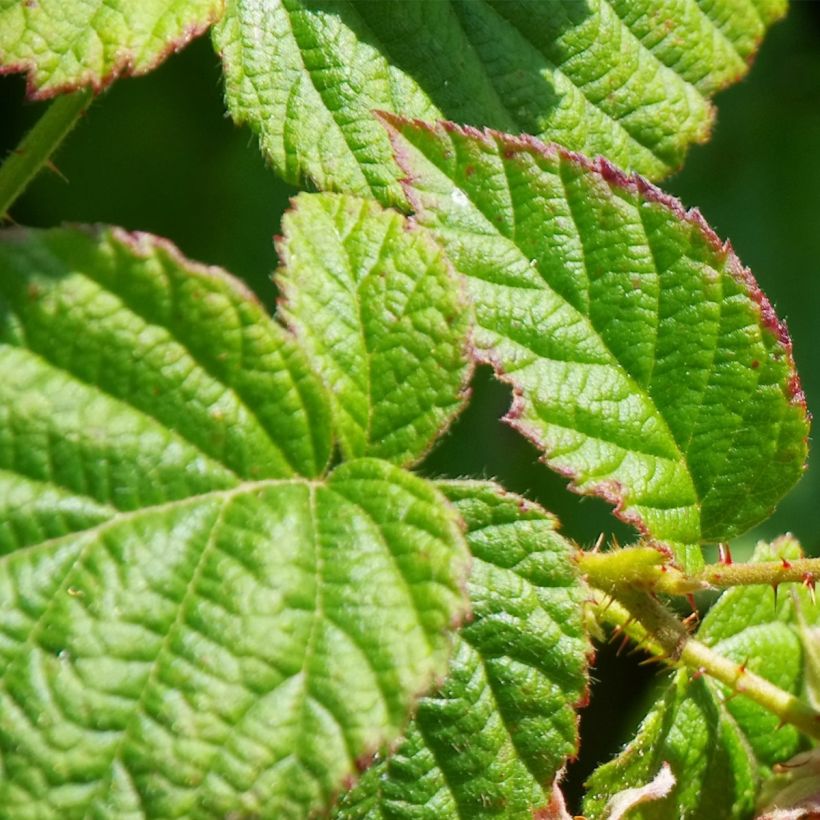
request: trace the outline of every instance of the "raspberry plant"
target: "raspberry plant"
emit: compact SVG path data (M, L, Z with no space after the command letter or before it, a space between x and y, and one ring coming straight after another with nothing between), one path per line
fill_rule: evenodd
M94 97L121 75L143 73L209 27L224 65L227 108L237 122L248 122L276 173L320 192L299 194L284 217L274 317L229 273L189 261L166 240L113 227L6 228L0 248L0 814L10 818L332 817L336 818L569 817L560 788L564 765L578 750L577 711L587 699L593 642L620 634L672 671L631 743L590 778L582 809L588 819L816 817L820 615L813 596L819 567L789 535L758 547L751 563L734 564L725 543L767 517L805 469L809 420L786 328L727 241L651 183L680 166L688 146L709 136L713 94L742 75L767 27L785 11L778 0L423 0L387 1L242 0L179 2L0 1L1 70L27 72L30 96L56 99L0 170L0 213L6 213ZM582 551L543 508L487 480L431 481L413 472L468 401L476 364L489 365L515 396L506 418L579 493L601 496L641 534L635 545ZM675 601L705 589L725 590L701 623L678 615ZM721 543L721 561L704 563L706 543Z

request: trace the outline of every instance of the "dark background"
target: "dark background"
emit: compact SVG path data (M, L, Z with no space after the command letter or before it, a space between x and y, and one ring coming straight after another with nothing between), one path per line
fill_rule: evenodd
M62 175L45 171L11 211L15 222L45 227L65 221L110 223L167 236L193 259L219 264L245 279L271 307L276 296L269 277L277 262L272 242L292 190L267 169L248 130L234 128L223 112L220 67L206 36L144 78L122 80L93 105L55 159ZM747 80L717 96L718 118L710 143L692 149L684 170L662 186L700 209L721 237L730 237L741 259L750 266L781 317L788 321L810 409L820 412L820 43L820 2L795 2L787 19L771 31ZM537 462L537 451L497 421L509 404L509 394L480 371L472 404L422 469L432 475L497 477L508 487L538 500L561 517L565 533L588 546L601 531L629 540L629 529L615 522L604 502L570 495L561 480ZM592 767L613 753L639 718L657 674L637 668L634 658L620 659L609 646L599 650L593 677L606 681L606 697L595 691L582 720L583 754L570 769L568 788L573 797ZM808 474L782 503L774 517L732 545L736 554L746 552L756 539L790 531L797 535L809 552L820 555L820 457L811 456ZM0 78L0 156L10 150L43 110L43 104L26 102L20 76Z

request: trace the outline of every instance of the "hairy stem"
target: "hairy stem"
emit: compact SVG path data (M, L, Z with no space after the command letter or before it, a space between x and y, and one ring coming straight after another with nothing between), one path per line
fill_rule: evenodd
M810 558L752 563L720 563L709 565L696 574L688 575L671 565L664 554L653 548L640 546L603 553L585 552L579 556L579 566L591 584L608 592L616 586L624 584L672 595L685 595L706 588L722 588L741 585L776 585L792 582L803 583L812 588L820 578L820 558Z
M716 652L705 644L691 637L682 623L649 593L629 587L620 587L612 592L613 600L608 600L600 593L596 594L595 603L599 620L612 624L656 658L674 666L684 665L702 674L706 674L724 684L734 692L748 697L779 717L782 722L792 724L809 737L820 740L820 713L805 702L737 663Z
M9 209L43 167L89 105L93 95L90 90L84 90L73 94L61 96L51 103L43 115L23 138L18 147L11 152L0 167L0 217L4 217Z
M801 559L768 562L731 564L723 563L708 565L695 577L714 587L727 587L739 585L752 585L756 584L773 585L789 582L801 582L813 586L815 581L820 579L820 558L805 558Z

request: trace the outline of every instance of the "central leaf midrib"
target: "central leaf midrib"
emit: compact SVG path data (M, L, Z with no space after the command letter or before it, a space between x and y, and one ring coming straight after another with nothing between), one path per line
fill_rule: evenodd
M216 499L228 499L270 487L301 484L307 486L312 486L317 482L301 477L275 478L242 482L232 487L210 490L206 492L147 506L134 510L120 511L95 525L31 544L7 554L0 555L0 566L22 555L36 552L43 549L56 548L71 540L97 536L116 526L148 516L159 514ZM73 565L67 570L66 575L73 571Z
M664 416L660 411L653 397L642 387L622 364L609 347L590 317L580 312L564 297L550 286L543 277L538 280L544 284L538 288L526 287L527 290L547 290L558 300L575 314L590 330L610 359L610 366L618 370L629 383L634 393L639 394L654 411L655 418L662 424L664 432L677 453L678 461L685 469L699 506L700 498L691 476L688 463ZM476 213L480 214L485 223L500 240L511 244L526 262L527 256L517 242L501 233L498 228L473 199L469 192L459 187L446 171L433 163L439 172L443 174L453 186L467 196ZM564 200L567 206L580 245L584 248L584 240L565 190ZM476 232L465 229L453 229L448 225L446 230L472 238ZM462 275L470 279L474 278L492 287L497 285L492 280L474 276L462 271ZM491 334L507 339L495 329L482 324L482 329ZM508 183L507 191L508 207L513 208L513 195ZM564 184L560 169L556 172L550 172ZM503 165L503 159L498 151L496 155ZM499 147L498 139L494 134L494 143ZM564 158L561 153L558 161L563 164ZM517 340L509 338L509 341L519 345ZM621 447L615 442L607 442ZM517 285L504 285L509 288Z
M161 324L142 312L122 293L110 287L86 269L80 275L114 299L147 327L154 328L166 335L168 339L179 346L201 370L206 375L235 398L238 407L242 408L256 424L258 428L294 474L300 474L285 451L273 438L269 429L264 425L237 386L226 384L212 368L193 352L183 338L173 331L171 324ZM207 460L219 465L238 479L245 478L228 465L223 459L205 451L200 444L185 434L184 429L169 427L165 421L149 412L149 404L144 408L137 407L125 397L116 395L99 382L92 381L80 375L68 365L55 362L48 351L31 346L5 345L26 351L40 358L52 368L103 394L132 411L150 419L167 432L180 438L203 455ZM28 327L20 314L12 310L11 302L7 301L8 308L23 328ZM284 360L286 356L282 346L278 344L276 352ZM294 386L298 380L292 379ZM288 368L288 375L292 376Z
M109 391L100 383L86 380L73 371L55 363L40 352L32 348L0 343L0 351L4 348L20 351L41 361L50 369L57 372L103 396L114 404L122 407L139 417L149 420L171 438L176 439L190 447L208 463L226 472L232 478L242 482L243 477L221 461L205 451L194 441L178 430L168 427L162 420ZM31 479L54 485L68 491L73 495L87 496L82 490L55 482L52 475L45 480L39 476L19 472L19 474ZM108 503L95 498L97 504ZM19 468L9 470L13 472Z
M351 146L346 130L336 117L336 113L325 100L324 96L315 83L312 70L308 68L304 58L303 47L297 34L298 26L294 25L292 16L300 11L288 8L284 0L282 0L282 8L290 29L291 35L301 62L304 74L308 79L312 88L321 102L341 137L347 150L353 158L362 182L375 196L374 186L362 167L357 154Z
M214 370L212 365L197 355L180 335L174 332L173 322L158 324L148 315L140 310L126 294L114 290L98 279L89 271L84 271L83 275L105 292L113 296L129 311L149 327L156 327L167 333L168 337L181 347L201 369L204 373L236 398L238 404L258 426L274 449L278 451L284 461L295 475L299 475L301 471L293 464L289 455L273 438L269 429L262 421L238 385L227 385ZM295 386L299 380L294 379L287 365L287 355L281 339L271 338L276 354L283 359L288 375ZM172 308L177 284L173 278L169 277L168 295ZM260 309L258 318L262 321L272 321ZM235 302L230 301L231 308L236 312L237 306ZM240 339L246 328L243 324L240 328ZM296 390L301 402L302 398L300 391ZM305 411L304 401L301 408ZM213 460L222 463L218 458ZM232 469L225 464L226 469ZM272 333L267 334L272 338Z
M146 696L156 682L161 657L167 652L172 641L177 635L186 613L186 605L191 595L195 590L208 556L212 551L233 498L226 497L209 528L208 538L204 546L199 550L194 569L176 606L176 614L162 638L150 663L150 668L140 688L138 697L134 699L132 713L120 731L119 736L110 751L110 759L106 766L107 774L102 777L93 797L89 798L89 809L93 809L99 800L103 800L111 788L114 766L118 762L127 770L129 770L122 759L123 748L131 738L131 734L142 716ZM78 556L78 561L73 564L72 571L81 560ZM33 632L39 627L40 618Z

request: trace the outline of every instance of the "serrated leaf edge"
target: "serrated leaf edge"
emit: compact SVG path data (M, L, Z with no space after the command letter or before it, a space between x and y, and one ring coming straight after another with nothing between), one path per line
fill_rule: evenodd
M131 50L120 49L116 60L106 74L99 76L91 69L84 70L77 81L63 83L43 89L37 77L38 69L35 59L29 58L13 63L6 63L4 54L0 53L0 76L20 73L25 75L26 97L32 101L41 101L48 100L60 95L74 92L84 88L91 88L94 94L98 95L120 78L142 76L154 70L172 55L181 51L195 39L203 35L222 18L224 11L224 0L220 0L220 6L203 21L185 27L181 36L168 42L162 50L146 64L138 69L134 67L134 56Z
M487 128L479 128L447 121L428 122L417 118L408 118L385 111L373 111L374 115L387 130L396 160L403 173L400 182L413 211L409 221L415 221L415 216L423 207L413 188L415 179L401 140L400 128L410 126L436 136L439 131L477 140L486 146L503 145L505 159L524 152L553 159L558 158L579 166L614 187L662 207L697 230L705 241L725 260L727 272L742 286L748 297L757 307L761 327L773 337L783 352L790 374L786 397L792 405L801 409L808 425L811 419L800 378L795 365L792 342L786 323L777 316L767 296L763 293L750 269L741 263L730 240L722 241L697 208L686 209L679 199L666 193L639 174L623 172L603 156L591 158L555 143L546 143L530 135L515 136ZM492 367L497 379L513 389L513 401L502 420L533 443L543 454L540 459L553 470L569 480L568 489L579 494L599 496L612 505L615 516L635 528L643 535L651 539L652 534L638 513L630 513L625 510L626 494L621 482L611 479L590 483L582 491L577 484L578 474L572 469L556 467L550 463L550 448L540 433L520 420L525 404L522 390L494 356L473 347L472 352L477 364L486 364ZM808 443L808 431L804 440Z

